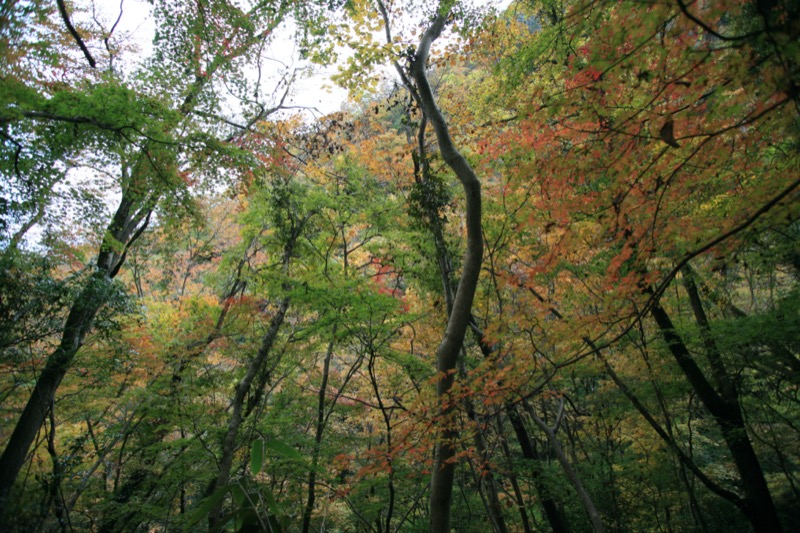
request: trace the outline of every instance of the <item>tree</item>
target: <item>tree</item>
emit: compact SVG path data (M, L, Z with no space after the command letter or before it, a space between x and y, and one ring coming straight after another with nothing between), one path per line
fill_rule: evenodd
M448 416L453 410L452 400L448 395L454 382L457 360L461 351L471 314L472 303L477 285L482 259L481 206L480 182L468 162L455 147L450 136L445 119L437 107L426 73L426 66L432 43L441 35L449 14L449 8L442 4L429 28L424 33L411 64L411 74L416 83L423 108L435 131L442 157L452 169L463 186L467 201L466 215L467 235L467 250L463 261L461 278L454 299L445 334L437 352L437 396L441 405L440 420L445 424L436 447L431 489L431 532L449 532L451 496L453 483L456 430L449 426Z
M719 12L714 9L698 14L681 5L647 12L646 23L622 37L620 30L633 10L609 6L603 18L582 20L554 13L550 29L531 37L530 57L548 60L537 64L535 88L543 103L531 109L532 123L522 121L522 129L532 139L513 164L537 176L535 196L524 179L517 184L520 206L530 201L540 210L527 221L539 220L525 258L508 267L510 280L536 292L545 312L554 312L552 302L569 302L575 314L556 338L566 343L576 329L587 344L574 346L575 360L624 341L636 323L650 311L689 383L718 420L723 436L734 425L739 439L748 433L735 408L723 417L700 370L672 332L676 329L658 300L686 263L716 247L718 257L735 253L737 236L757 226L758 220L793 194L798 182L780 169L795 157L787 151L777 158L754 147L770 136L778 143L796 132L791 119L777 112L794 101L792 74L781 64L771 63L776 47L765 53L761 40L776 30L772 13L764 12L751 24L733 16L726 32L712 29L701 20L715 20ZM743 499L733 498L757 530L781 528L751 446L740 442L729 446L745 488ZM574 35L575 47L565 56L537 44ZM758 187L741 186L742 173L759 175ZM734 41L733 47L753 50L747 58L718 43ZM701 311L697 291L691 308ZM656 92L637 93L646 84ZM754 83L760 83L759 90L745 94ZM779 6L776 11L791 12L791 6ZM731 381L719 370L720 383ZM697 35L698 25L711 37ZM721 359L710 350L710 361ZM564 168L564 156L574 162ZM523 244L515 254L522 258ZM739 77L734 72L754 73ZM618 59L609 50L623 54Z
M157 57L139 67L128 62L117 30L88 4L15 4L4 7L0 35L10 48L2 57L1 112L0 297L0 434L6 443L40 373L65 338L64 324L81 324L79 348L63 357L64 369L7 503L8 528L81 529L392 530L596 530L735 531L796 529L798 408L798 156L796 8L792 3L640 4L604 2L516 3L502 14L456 2L259 3L252 5L199 1L156 5ZM326 64L340 42L354 48L336 80L351 89L351 99L339 112L315 119L279 113L298 70L281 66L272 96L264 95L269 38L289 19L298 21L300 55ZM395 70L382 78L372 69L385 63ZM117 218L105 201L116 190ZM422 14L418 26L407 16L411 6Z
M161 199L180 204L187 186L178 173L178 148L198 143L212 149L218 146L213 138L194 132L180 140L173 134L191 126L192 114L209 115L204 109L208 99L215 104L213 80L238 71L238 60L252 54L283 19L287 6L258 5L250 14L220 3L207 11L201 2L179 7L161 8L157 11L164 19L157 42L165 38L172 48L160 48L156 73L160 80L173 83L166 92L174 99L170 103L149 96L134 83L120 80L114 70L112 48L107 46L109 70L106 82L82 93L58 89L48 101L40 97L32 103L24 102L5 122L9 126L30 121L67 132L85 131L89 138L95 137L102 159L118 164L121 201L102 237L98 256L81 292L70 308L58 346L50 355L0 459L4 474L0 480L0 511L7 512L6 502L17 475L53 401L55 392L90 330L96 314L109 300L113 291L113 280L122 267L129 249L147 228L152 214ZM63 3L59 3L60 14L93 70L96 63L66 14ZM276 111L256 101L257 112L247 118L252 124ZM193 78L182 75L185 60L191 66ZM257 18L263 28L241 22ZM179 24L167 24L176 20L175 15L181 15ZM22 145L7 135L12 144ZM111 33L104 35L108 44ZM239 126L247 131L250 124Z

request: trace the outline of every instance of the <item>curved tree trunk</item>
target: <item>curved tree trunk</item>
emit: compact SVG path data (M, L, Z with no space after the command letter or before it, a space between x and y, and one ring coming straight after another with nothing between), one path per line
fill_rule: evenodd
M442 427L437 439L431 486L430 513L430 530L434 533L450 533L450 509L455 468L454 457L458 431L450 419L454 413L454 404L447 398L454 382L456 364L470 318L472 305L480 272L483 249L481 230L481 188L478 178L464 157L454 146L445 120L435 101L426 73L426 64L432 43L441 35L448 15L447 10L442 9L422 37L416 54L411 65L411 74L417 85L424 112L434 128L442 157L461 182L466 198L467 248L463 263L463 269L444 337L436 352L436 361L439 378L437 385L437 397L440 405L438 417Z

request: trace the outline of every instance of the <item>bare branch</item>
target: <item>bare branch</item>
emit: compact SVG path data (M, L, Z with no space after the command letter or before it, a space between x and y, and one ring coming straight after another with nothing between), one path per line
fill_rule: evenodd
M70 20L63 0L57 0L57 3L62 19L70 33L76 41L81 50L92 68L96 68L96 62L89 51L80 35L72 24Z

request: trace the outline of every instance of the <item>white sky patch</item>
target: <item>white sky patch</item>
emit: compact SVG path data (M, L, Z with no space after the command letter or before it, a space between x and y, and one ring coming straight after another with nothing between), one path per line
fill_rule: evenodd
M264 88L268 90L270 81L277 83L285 71L294 69L307 72L297 76L285 104L290 109L286 114L302 113L311 119L338 111L347 99L347 91L330 82L330 77L337 72L337 65L321 66L302 61L294 37L296 26L291 20L281 25L266 47L261 76ZM156 31L152 5L145 0L121 0L117 1L95 1L94 10L75 15L84 23L102 27L106 32L114 27L114 42L122 46L134 45L138 51L135 64L154 54L153 39ZM122 67L125 72L136 67L129 63L124 66L115 63L116 68ZM253 81L258 75L254 67L252 77ZM346 52L340 49L340 55Z
M286 69L298 69L306 72L297 77L285 103L288 110L279 116L285 116L298 113L311 120L343 109L348 100L348 91L337 85L330 79L355 52L347 47L337 47L336 52L339 58L337 62L326 66L314 65L301 59L294 37L296 26L290 21L281 25L267 47L266 55L277 63L271 77L267 72L266 64L262 72L265 83L270 76L276 83ZM155 33L155 22L152 13L152 5L146 0L95 0L95 13L91 15L105 30L109 30L119 18L114 34L119 45L134 44L139 50L140 60L153 54L153 37ZM393 34L402 36L404 45L415 46L420 33L411 30L416 24L414 17L410 12L403 12L391 22ZM390 82L399 81L392 65L377 66L375 74ZM513 0L475 0L473 5L480 6L492 5L499 11L505 10ZM381 43L386 42L382 26L374 35L375 41ZM442 48L449 42L445 38L438 48ZM387 6L391 7L392 2L387 0Z

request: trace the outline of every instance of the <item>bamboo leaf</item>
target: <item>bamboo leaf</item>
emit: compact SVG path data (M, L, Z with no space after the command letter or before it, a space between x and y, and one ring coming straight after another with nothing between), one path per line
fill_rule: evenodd
M288 459L294 459L299 460L303 458L302 454L289 445L282 441L272 439L264 441L264 446L278 455Z
M264 459L264 441L260 440L255 440L251 445L251 460L250 465L252 474L254 475L258 474L262 471Z
M211 509L221 501L232 486L226 485L217 489L212 495L205 499L201 505L194 511L188 523L184 527L183 531L188 531L201 520L206 516L207 516Z

